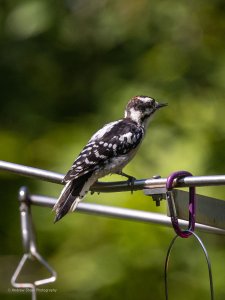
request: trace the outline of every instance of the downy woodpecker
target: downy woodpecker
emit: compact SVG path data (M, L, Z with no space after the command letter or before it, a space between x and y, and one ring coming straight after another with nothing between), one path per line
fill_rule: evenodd
M125 110L124 118L107 124L93 135L74 162L71 168L64 177L63 181L65 185L53 209L56 213L55 222L59 220L70 211L74 211L79 203L83 198L93 184L100 178L106 175L114 173L127 177L130 181L132 177L122 172L122 170L125 166L135 155L143 139L149 122L154 113L159 109L167 105L167 104L157 102L153 98L146 96L134 96L128 103Z

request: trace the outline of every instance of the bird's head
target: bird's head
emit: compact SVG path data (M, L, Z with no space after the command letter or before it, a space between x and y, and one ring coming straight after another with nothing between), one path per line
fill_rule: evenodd
M146 127L148 124L148 122L153 114L159 109L168 105L165 103L160 103L156 101L156 100L150 97L146 96L134 96L128 103L125 110L125 118L128 118L135 122L139 125Z

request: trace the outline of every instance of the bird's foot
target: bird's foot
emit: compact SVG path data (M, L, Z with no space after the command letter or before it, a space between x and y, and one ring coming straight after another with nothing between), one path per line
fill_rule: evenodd
M131 188L131 194L133 194L134 188L134 182L136 179L136 178L123 172L119 172L116 174L123 176L127 178L129 180L127 180L129 185Z
M128 183L131 188L131 194L133 194L134 190L134 183L136 179L136 178L132 176L131 175L129 179L128 177Z
M99 195L101 193L93 190L90 190L90 194L93 195L95 193L97 193ZM98 179L97 181L94 183L98 183Z

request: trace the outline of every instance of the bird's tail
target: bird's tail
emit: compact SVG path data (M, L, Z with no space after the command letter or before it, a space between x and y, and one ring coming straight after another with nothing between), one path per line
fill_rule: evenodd
M56 213L55 220L54 218L54 223L58 221L70 211L74 211L81 200L88 191L90 187L93 183L94 182L90 180L92 173L88 173L73 180L67 182L60 195L56 203L53 208L53 209Z

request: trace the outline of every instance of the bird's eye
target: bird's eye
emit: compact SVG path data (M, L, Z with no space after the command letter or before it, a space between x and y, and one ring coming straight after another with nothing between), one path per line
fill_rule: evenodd
M152 105L154 107L156 103L155 99L152 99L151 103L151 107Z

